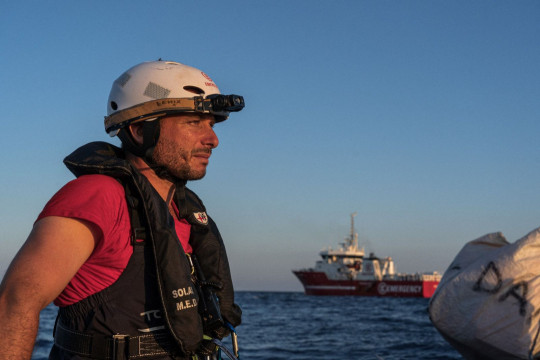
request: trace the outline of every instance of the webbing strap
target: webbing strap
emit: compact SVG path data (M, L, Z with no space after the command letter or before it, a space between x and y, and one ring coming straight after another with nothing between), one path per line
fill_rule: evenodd
M235 360L239 359L233 354L233 352L228 349L223 343L223 342L217 339L212 339L212 342L218 346L223 353L225 353L230 360Z
M54 343L57 347L70 353L88 357L100 360L115 360L138 359L150 356L161 355L170 355L176 352L173 340L166 332L156 332L146 335L135 336L119 335L110 336L98 335L90 335L68 329L58 321L54 338Z
M135 246L136 245L143 245L146 240L146 225L142 219L140 215L144 210L142 207L142 202L136 198L131 187L134 185L127 183L124 184L126 200L128 204L128 210L130 218L132 234L131 235L131 244Z

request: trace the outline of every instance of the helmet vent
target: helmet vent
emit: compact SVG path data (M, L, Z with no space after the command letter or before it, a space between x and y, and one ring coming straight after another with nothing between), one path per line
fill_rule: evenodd
M200 95L205 93L205 91L198 87L194 86L184 86L183 89L189 92Z
M126 72L127 73L123 73L115 82L116 83L121 87L124 87L126 83L130 80L131 76Z
M112 110L116 111L118 108L118 106L116 102L115 101L111 101L110 104L110 105L112 109Z
M157 99L167 98L170 92L171 91L158 85L152 82L149 82L144 92L144 96L145 95L152 98Z

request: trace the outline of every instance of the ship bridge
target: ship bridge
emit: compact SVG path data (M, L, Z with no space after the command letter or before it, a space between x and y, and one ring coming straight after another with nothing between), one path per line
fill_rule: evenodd
M337 250L327 249L329 250L324 250L319 253L322 259L326 261L330 260L335 261L343 260L347 259L354 260L360 260L364 258L365 253L363 249L359 249L354 251L346 251L341 249Z

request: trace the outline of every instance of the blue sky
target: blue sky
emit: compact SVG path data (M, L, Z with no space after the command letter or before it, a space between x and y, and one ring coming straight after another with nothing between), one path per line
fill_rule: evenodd
M246 108L215 128L221 141L213 156L206 178L189 185L200 194L226 240L236 287L241 290L302 290L290 269L312 266L323 246L336 246L349 232L349 214L357 211L356 226L361 241L379 256L393 256L398 272L444 271L464 243L488 232L502 231L512 242L540 225L540 147L538 143L540 104L540 1L284 1L232 1L56 1L5 2L0 13L0 54L3 131L0 136L4 163L0 184L0 234L1 238L0 275L25 239L45 202L72 177L62 164L62 159L77 147L89 141L112 141L103 130L106 100L113 80L133 64L160 58L196 66L210 75L223 92L245 95Z

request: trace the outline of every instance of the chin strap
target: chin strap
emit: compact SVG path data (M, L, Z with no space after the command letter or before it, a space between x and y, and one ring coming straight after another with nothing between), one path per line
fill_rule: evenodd
M127 128L123 128L118 134L118 136L121 140L125 150L143 159L155 172L160 178L166 179L172 182L177 182L180 180L173 177L165 167L155 164L153 157L153 153L158 141L160 134L160 118L150 121L146 121L142 123L143 137L143 143L141 144L137 143Z
M150 166L154 165L153 162L152 156L160 134L160 120L159 118L152 121L146 121L142 123L143 137L143 144L137 144L130 133L128 128L123 128L118 134L118 136L121 140L126 150L135 155L144 159Z

